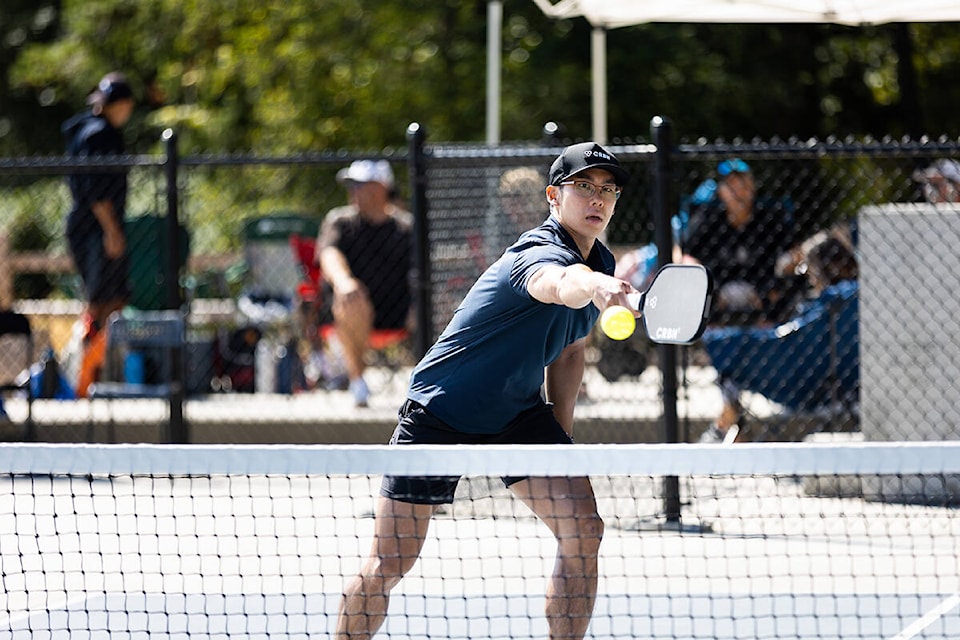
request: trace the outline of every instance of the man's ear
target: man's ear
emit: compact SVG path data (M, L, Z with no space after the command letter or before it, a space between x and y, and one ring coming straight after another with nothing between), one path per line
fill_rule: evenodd
M549 204L555 206L559 205L560 195L561 189L554 185L548 185L545 190L547 200Z

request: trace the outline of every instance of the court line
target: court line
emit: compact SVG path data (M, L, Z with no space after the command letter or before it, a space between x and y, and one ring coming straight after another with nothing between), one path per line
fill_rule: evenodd
M954 594L929 611L922 617L904 629L890 640L910 640L915 637L925 629L942 617L948 612L960 604L960 594Z

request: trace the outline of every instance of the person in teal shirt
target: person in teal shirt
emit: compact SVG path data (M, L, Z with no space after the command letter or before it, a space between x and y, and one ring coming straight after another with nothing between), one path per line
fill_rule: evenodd
M603 309L613 305L628 305L627 296L637 291L627 282L614 277L615 260L599 239L609 223L628 175L614 155L597 143L587 142L566 147L552 164L544 194L550 217L538 227L526 232L477 280L436 342L415 368L391 444L570 444L573 440L574 409L583 376L586 338ZM422 547L431 518L439 506L453 501L459 477L389 477L384 477L376 513L373 550L356 577L346 586L338 620L337 638L370 638L385 621L390 591L414 565ZM551 637L582 638L588 627L596 595L598 554L603 528L589 478L506 477L503 482L550 528L557 540L557 560L546 598L546 611Z

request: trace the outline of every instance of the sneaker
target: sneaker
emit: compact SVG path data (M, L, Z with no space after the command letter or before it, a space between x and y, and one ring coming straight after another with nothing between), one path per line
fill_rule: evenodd
M740 427L736 424L732 424L727 430L723 437L722 443L726 445L734 444L740 432Z
M721 431L716 424L712 424L700 437L699 442L706 444L717 444L730 445L735 442L740 432L740 427L736 424L731 425L726 431Z
M725 441L725 434L718 428L716 424L711 424L707 430L702 433L699 439L699 443L706 444L723 444Z
M367 407L370 393L367 385L365 381L362 377L350 381L349 389L354 399L355 405L357 407Z

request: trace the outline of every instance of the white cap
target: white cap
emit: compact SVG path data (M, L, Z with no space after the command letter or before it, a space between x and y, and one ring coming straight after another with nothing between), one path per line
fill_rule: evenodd
M914 173L914 179L920 182L925 182L930 179L940 177L944 178L956 184L960 184L960 162L950 159L941 159L936 162L924 170L919 170Z
M377 182L390 189L394 186L394 175L390 164L385 160L356 160L348 167L338 171L336 178L339 183L350 182L362 183Z

